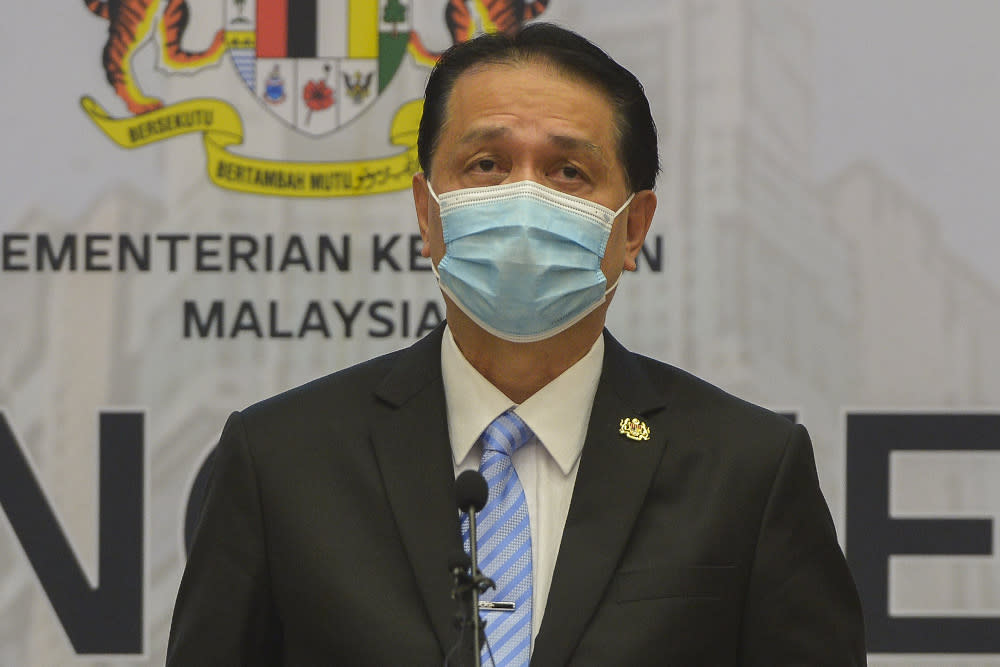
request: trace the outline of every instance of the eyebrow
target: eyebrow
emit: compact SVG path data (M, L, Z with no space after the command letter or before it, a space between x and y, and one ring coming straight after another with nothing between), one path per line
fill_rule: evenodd
M591 154L604 163L608 161L603 149L598 145L586 140L566 135L558 135L552 134L547 138L551 143L565 150L583 152ZM489 127L474 128L459 138L458 143L462 145L472 143L495 140L510 134L511 129L501 126L493 126Z
M471 129L458 139L458 143L461 144L475 143L481 141L487 141L497 139L505 135L510 133L509 128L500 126L491 126Z
M584 152L591 154L603 162L607 161L605 154L602 148L596 144L579 138L563 135L550 135L549 140L556 145L565 150Z

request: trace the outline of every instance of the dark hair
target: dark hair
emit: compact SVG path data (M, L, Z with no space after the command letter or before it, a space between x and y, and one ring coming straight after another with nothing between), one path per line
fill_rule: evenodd
M417 146L420 165L429 176L431 163L445 119L449 96L459 76L473 66L484 64L507 64L536 61L550 63L566 74L592 84L605 93L616 113L619 159L624 166L629 187L635 191L652 189L660 169L655 126L642 85L635 76L598 47L577 33L549 23L532 23L513 35L501 33L485 34L463 43L455 44L444 52L431 72L425 91L423 114L420 122Z

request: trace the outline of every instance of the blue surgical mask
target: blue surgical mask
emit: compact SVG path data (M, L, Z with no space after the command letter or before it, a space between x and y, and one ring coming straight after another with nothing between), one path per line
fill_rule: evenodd
M615 218L630 204L634 194L616 211L585 199L568 195L529 180L509 184L456 190L437 196L428 182L429 192L439 206L446 252L434 271L443 292L475 323L497 337L514 342L531 342L546 339L572 326L603 303L617 282L609 287L600 266Z

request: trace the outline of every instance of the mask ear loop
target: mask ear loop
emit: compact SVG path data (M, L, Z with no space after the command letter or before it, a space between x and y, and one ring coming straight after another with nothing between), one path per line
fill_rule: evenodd
M432 198L438 205L440 208L440 201L433 188L430 182L429 178L424 178L429 192ZM440 275L432 259L430 262L432 272L436 279L439 285L441 282Z
M628 206L634 198L636 193L632 192L623 204L613 215L612 220L615 220ZM429 181L428 184L429 187Z
M424 178L429 192L432 198L438 205L440 208L440 201L438 197L430 183L429 178Z
M614 290L615 290L617 286L620 281L621 277L624 273L624 271L622 271L613 283L605 290L604 295L606 297Z
M612 218L612 223L625 210L635 197L635 193L633 191L622 205L614 214ZM605 290L604 295L606 297L617 287L624 272L624 270L619 274L614 282Z

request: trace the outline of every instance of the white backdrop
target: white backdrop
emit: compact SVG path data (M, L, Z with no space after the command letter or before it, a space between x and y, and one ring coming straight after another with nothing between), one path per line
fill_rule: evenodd
M136 85L171 108L154 127L137 122L107 82L101 59L109 25L81 3L18 3L0 29L0 70L4 84L0 293L0 410L14 444L23 454L90 586L99 584L99 413L142 413L142 647L126 658L78 654L40 581L12 516L30 516L7 478L0 541L0 665L161 664L183 557L184 512L193 481L228 412L322 374L409 343L441 313L432 276L409 249L416 226L404 175L408 103L420 97L428 63L412 50L387 69L355 110L342 78L371 65L374 41L326 78L335 102L295 128L244 84L236 64L247 29L233 0L187 0L192 14L182 44L202 50L225 23L232 49L215 64L185 73L165 73L155 39L141 45L133 60ZM644 81L661 134L660 204L639 272L624 279L609 320L616 337L634 349L679 365L756 402L798 415L814 435L821 480L842 537L847 526L847 413L871 411L1000 414L1000 286L998 190L991 181L1000 170L998 4L989 0L905 0L806 2L794 0L632 0L628 3L552 0L542 16L593 38ZM995 518L1000 512L1000 456L994 451L893 454L888 496L891 516ZM888 580L890 617L1000 618L1000 570L993 522L986 554L893 557ZM276 160L269 168L294 179L313 163L354 162L355 188L342 197L239 193L213 183L219 161ZM407 0L401 30L415 32L432 52L450 44L441 0ZM1000 651L985 655L970 638L968 651L872 654L872 665L1000 665ZM120 147L80 105L89 97L131 138L150 135L160 140L132 149ZM302 68L281 70L289 102L323 71ZM170 123L207 122L213 132L169 134ZM150 242L149 267L118 252ZM243 143L221 146L236 128ZM397 156L388 173L375 159ZM274 244L274 266L266 268L267 244ZM324 174L341 174L346 167L327 164Z

